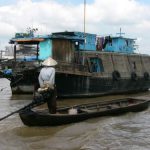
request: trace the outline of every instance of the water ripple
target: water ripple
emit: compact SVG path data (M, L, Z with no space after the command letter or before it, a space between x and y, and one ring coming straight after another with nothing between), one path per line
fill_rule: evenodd
M142 112L136 113L129 113L115 117L104 117L86 120L84 122L67 125L55 127L28 127L24 125L19 118L18 113L0 122L0 150L55 150L128 150L150 150L150 109L147 110ZM5 79L0 79L0 117L4 116L13 111L20 108L29 103L32 99L32 95L11 95L10 82ZM87 103L93 101L108 99L121 98L125 96L123 95L119 96L111 96L89 99L75 100L77 99L60 101L59 104L64 105L76 104L76 103L85 101L83 102ZM150 92L144 94L150 94Z
M99 122L100 128L99 126L97 134L84 145L80 148L83 150L110 150L108 149L115 150L128 150L126 149L133 150L149 150L150 148L150 119L148 111L144 111L146 112L134 113L129 113L125 115L122 116L109 118L103 125L103 127Z

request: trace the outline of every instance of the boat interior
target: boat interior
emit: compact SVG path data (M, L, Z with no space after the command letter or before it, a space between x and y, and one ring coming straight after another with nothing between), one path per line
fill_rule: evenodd
M145 102L145 100L139 99L129 98L125 98L127 99L108 101L104 103L105 102L100 102L84 104L77 105L65 107L60 107L57 109L57 113L53 115L55 115L64 114L70 115L77 114L87 113L98 112L106 111L108 110L120 108L127 107L138 104L139 103ZM31 110L39 114L44 115L52 115L52 114L49 113L48 109L43 108L45 109L38 107L37 109L36 107Z

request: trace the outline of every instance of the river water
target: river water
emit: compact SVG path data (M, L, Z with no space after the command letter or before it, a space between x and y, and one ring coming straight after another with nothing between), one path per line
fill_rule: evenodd
M23 124L20 119L18 113L0 122L0 150L128 150L150 150L150 108L144 111L136 113L128 113L123 115L110 117L103 117L94 119L90 119L82 122L81 123L77 123L55 127L28 127ZM18 109L31 102L32 98L32 95L12 95L8 80L4 79L0 79L0 117L2 117L13 111ZM108 99L121 98L129 96L129 95L117 95L113 96L105 96L97 98L81 99L76 99L58 100L58 105L62 106L74 104L83 103ZM150 96L150 92L147 92L134 95L130 95L131 96L143 95Z

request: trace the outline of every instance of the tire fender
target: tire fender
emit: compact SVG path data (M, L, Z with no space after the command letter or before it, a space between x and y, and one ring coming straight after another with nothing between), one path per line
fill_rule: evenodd
M114 70L112 74L113 80L114 80L118 81L121 77L120 73L118 72L120 71L115 70L115 72Z

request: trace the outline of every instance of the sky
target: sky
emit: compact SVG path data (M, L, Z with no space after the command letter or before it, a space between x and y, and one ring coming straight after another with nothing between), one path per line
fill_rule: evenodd
M84 0L0 0L0 50L7 46L10 39L14 36L16 32L26 32L28 27L34 28L38 28L37 34L51 34L52 32L69 31L84 31L84 26L83 19L84 15L83 6ZM137 42L138 48L137 52L146 54L150 54L150 0L86 0L86 21L85 28L86 32L96 34L102 36L107 35L116 36L121 27L123 33L125 33L125 37L133 38L137 39Z

